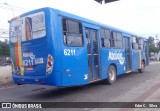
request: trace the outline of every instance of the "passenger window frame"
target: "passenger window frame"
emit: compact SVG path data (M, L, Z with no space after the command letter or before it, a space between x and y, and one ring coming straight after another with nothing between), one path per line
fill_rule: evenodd
M110 29L102 27L98 30L100 31L100 36L101 44L102 48L106 48L107 49L111 48L111 33ZM109 46L105 46L105 42L104 44L105 40L109 40L107 41L110 43ZM104 37L101 37L101 30L104 30ZM107 29L109 33L109 37L106 37L106 31ZM103 38L104 40L102 40Z
M118 49L123 49L124 45L123 47L123 37L122 33L118 31L112 30L111 33L111 39L112 37L111 44L111 48ZM120 34L121 36L121 40L118 40L117 38L117 34ZM121 47L117 46L116 43L116 42L120 42L121 43ZM114 32L116 34L116 38L113 37ZM113 40L114 42L114 47L113 44Z
M62 25L62 39L63 37L62 41L63 39L63 44L68 47L84 47L84 43L85 45L84 41L85 43L84 38L83 30L83 26L82 22L79 21L71 18L66 17L62 17L61 21ZM66 43L65 44L65 39L67 39L67 36L65 35L69 34L73 35L71 34L77 34L78 36L78 34L82 36L81 38L82 40L82 45L70 45ZM64 21L65 19L65 23L68 19L68 21L72 21L78 23L79 27L79 33L76 33L67 31L67 28L64 32ZM80 28L81 26L81 30ZM67 24L68 23L66 23L66 24ZM81 32L81 33L80 34L80 32ZM64 35L64 33L65 33L65 34ZM64 38L64 36L65 36L65 37ZM67 40L66 41L67 43Z
M133 35L132 37L132 49L135 50L144 50L143 46L144 44L143 38L136 36ZM143 43L139 43L142 39ZM139 47L140 44L142 48ZM136 40L133 41L134 38ZM135 45L137 45L136 47L135 49Z

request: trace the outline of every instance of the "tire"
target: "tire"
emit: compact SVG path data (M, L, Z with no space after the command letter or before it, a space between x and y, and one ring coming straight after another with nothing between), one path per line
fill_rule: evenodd
M143 60L141 64L141 69L138 69L139 73L144 73L145 69L145 65Z
M115 67L112 65L111 65L108 70L107 79L104 80L104 83L107 84L112 85L116 80L117 73Z
M22 85L24 84L20 84L19 82L14 84L18 85Z

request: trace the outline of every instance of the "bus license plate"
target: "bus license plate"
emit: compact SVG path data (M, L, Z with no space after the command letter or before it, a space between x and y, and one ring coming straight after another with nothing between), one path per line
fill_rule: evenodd
M43 62L43 58L35 58L35 64L42 64Z
M33 67L31 65L30 67L26 67L27 72L28 71L32 71L33 69Z

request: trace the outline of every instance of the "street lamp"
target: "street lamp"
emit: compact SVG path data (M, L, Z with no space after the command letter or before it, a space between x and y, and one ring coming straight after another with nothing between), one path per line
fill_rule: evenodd
M8 3L4 3L4 5L11 7L12 11L13 19L14 17L14 11L13 6L9 5Z

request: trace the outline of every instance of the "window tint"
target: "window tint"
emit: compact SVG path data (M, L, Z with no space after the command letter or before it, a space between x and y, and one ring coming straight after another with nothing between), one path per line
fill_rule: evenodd
M120 41L122 40L122 36L121 33L117 33L117 40L121 40Z
M82 30L82 26L80 22L75 21L67 19L63 19L62 24L63 22L63 34L64 44L68 46L82 46L83 44L83 39Z
M109 30L105 30L105 34L106 38L110 39L110 31Z
M114 32L113 30L112 35L112 40L111 44L112 42L111 46L117 48L122 48L122 34L118 32Z
M132 37L132 43L137 43L136 38L137 37Z
M143 38L139 38L134 36L132 38L132 49L139 50L137 49L141 49L142 51L144 44Z
M143 49L144 41L143 43L143 38L139 38L138 41L139 39L138 44L138 48L142 50Z
M43 12L39 12L37 13L36 13L22 17L11 22L10 27L10 34L11 42L21 42L29 40L41 38L46 36L46 32L45 17L45 13Z
M100 34L101 38L105 38L105 29L100 29Z
M22 20L16 20L17 21L13 21L11 24L10 33L11 31L10 35L11 33L10 39L11 37L11 42L13 43L17 42L21 42L22 34Z
M138 50L139 48L137 43L133 43L132 45L133 49Z
M118 32L112 31L112 34L110 34L110 30L103 28L102 29L101 27L100 32L101 39L102 47L110 48L108 47L121 48L122 48L122 34Z
M142 42L140 39L140 38L133 36L132 39L132 49L138 50L139 49L143 49L143 45L141 44Z
M116 41L117 37L117 33L115 32L113 32L113 39L115 39Z
M101 38L102 46L103 47L109 48L110 46L110 40L111 42L110 35L110 30L103 28L100 29L100 34Z

